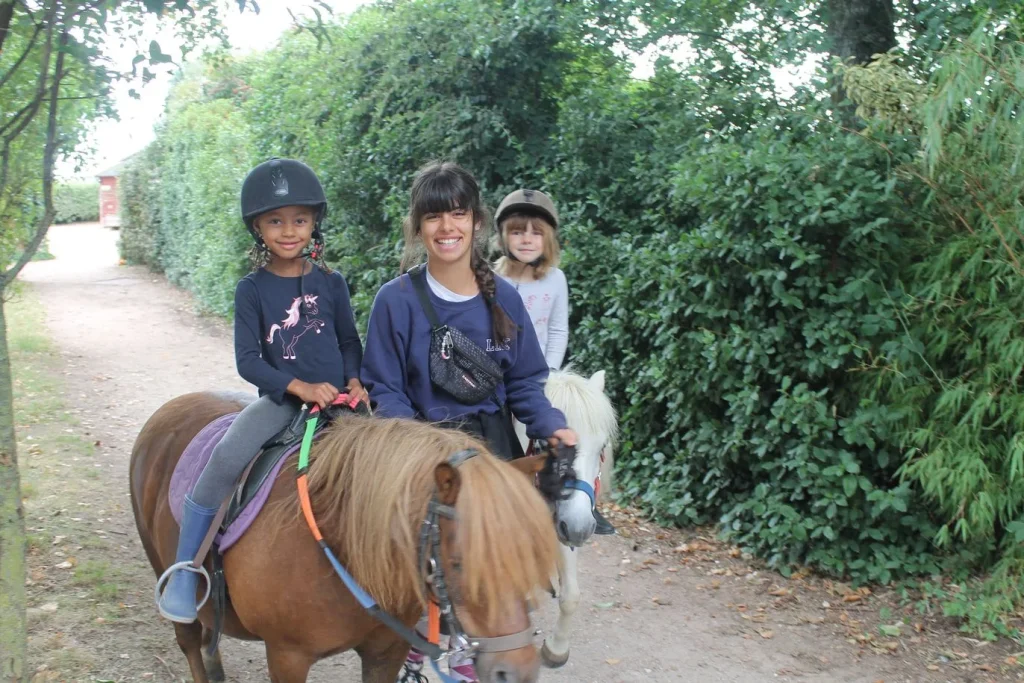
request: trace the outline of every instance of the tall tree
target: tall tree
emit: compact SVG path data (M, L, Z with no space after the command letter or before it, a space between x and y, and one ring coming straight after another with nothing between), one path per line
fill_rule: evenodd
M107 68L102 48L109 29L125 37L138 37L144 15L157 14L176 24L186 46L195 45L200 37L217 36L223 39L216 0L145 0L139 3L125 0L41 0L31 3L0 0L0 683L14 683L27 679L25 604L25 531L14 429L12 380L3 301L13 282L43 240L54 216L53 183L55 161L71 152L83 134L85 120L110 113L108 97L113 80L129 76ZM143 68L143 78L151 77L150 66L172 62L156 42L151 42L148 54L137 57L134 66ZM238 0L240 11L247 7L247 0Z

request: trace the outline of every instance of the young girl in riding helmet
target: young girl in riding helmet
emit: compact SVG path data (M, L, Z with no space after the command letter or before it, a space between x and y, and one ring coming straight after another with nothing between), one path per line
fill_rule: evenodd
M529 314L549 368L555 371L562 366L568 341L568 319L569 307L567 282L564 274L559 268L560 249L557 236L558 218L556 207L548 195L536 190L523 189L512 192L503 199L496 212L497 240L502 253L495 266L496 272L514 286L521 297Z
M236 285L234 323L236 365L240 376L257 387L260 397L242 410L213 451L192 492L184 500L176 563L194 558L221 503L229 496L239 476L265 443L293 420L304 403L326 407L339 396L339 386L366 401L358 375L362 359L362 348L352 312L347 284L342 274L330 270L323 261L323 239L319 228L328 207L321 183L310 168L297 160L274 158L255 167L244 180L241 191L242 219L256 242L249 253L253 271ZM175 622L190 623L196 619L197 573L179 570L173 573L158 603L161 615Z
M533 323L548 366L553 370L561 369L568 342L569 293L565 275L558 267L560 259L560 247L557 235L559 217L555 204L547 194L537 190L521 189L508 194L501 202L496 212L497 241L502 253L495 265L496 272L514 286L521 297ZM597 523L595 533L607 535L616 531L595 507L594 514Z
M418 260L418 251L426 252L426 263L385 284L376 295L369 318L361 378L376 406L376 415L419 419L459 428L481 437L496 456L510 459L522 454L506 406L525 425L530 438L555 438L572 447L578 441L560 411L552 407L542 388L549 371L531 322L520 297L509 283L496 277L482 253L486 220L478 185L470 173L452 162L430 163L419 171L412 185L409 211L404 224L405 251L402 270ZM431 346L439 326L447 326L463 334L500 368L500 377L491 393L469 404L458 386L442 388L431 377L437 378L437 358L431 359ZM422 655L412 650L400 681L421 681ZM452 675L459 680L476 681L470 661L451 661ZM430 315L437 317L438 325L432 325ZM444 336L441 343L457 343ZM459 352L449 345L447 353Z

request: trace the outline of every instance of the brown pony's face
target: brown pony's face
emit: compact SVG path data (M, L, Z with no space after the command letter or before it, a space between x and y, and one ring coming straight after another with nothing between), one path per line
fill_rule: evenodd
M532 629L527 600L512 595L498 596L497 604L485 604L471 600L464 579L462 551L459 542L459 521L443 518L439 519L441 563L452 603L459 621L469 640L495 638L526 632ZM497 652L478 652L474 664L478 679L483 683L534 683L539 677L540 660L537 648L530 637L519 648ZM456 505L460 487L460 479L456 469L447 464L438 465L435 475L439 501L452 507Z

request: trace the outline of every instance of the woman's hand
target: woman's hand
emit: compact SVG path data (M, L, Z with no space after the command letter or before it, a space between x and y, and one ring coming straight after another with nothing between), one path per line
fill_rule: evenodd
M356 396L358 399L369 407L370 403L369 396L365 389L358 378L351 378L347 385L348 394L351 396Z
M320 409L324 409L333 403L340 393L334 386L326 382L312 384L294 378L289 384L286 391L296 396L306 403L314 403L319 405Z
M557 445L559 443L563 443L568 446L577 446L578 440L576 433L571 428L564 428L555 431L551 438L553 445Z

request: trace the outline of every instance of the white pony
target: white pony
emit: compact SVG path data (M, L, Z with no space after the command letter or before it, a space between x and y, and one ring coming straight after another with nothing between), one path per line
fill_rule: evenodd
M567 369L551 372L545 386L545 393L552 405L563 412L570 428L576 432L579 439L574 467L578 483L570 496L556 504L554 517L562 558L557 584L557 594L560 614L554 631L545 641L540 655L545 665L554 668L564 665L569 658L569 634L570 622L581 601L577 573L577 548L587 542L595 531L594 508L601 492L610 488L613 465L613 451L618 433L617 417L614 407L604 392L605 371L600 370L587 379ZM524 426L516 421L516 431L525 450L527 440Z

